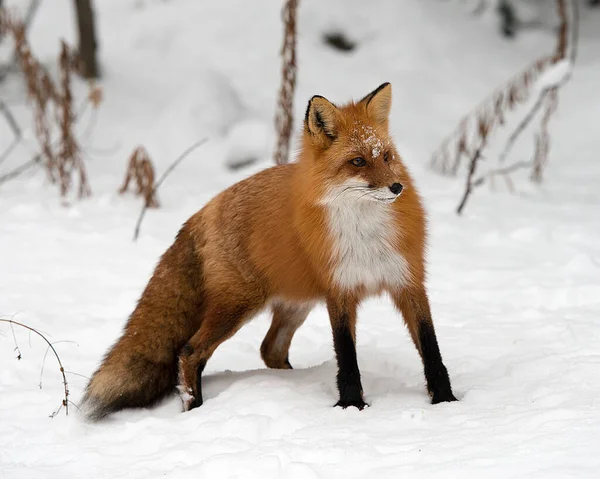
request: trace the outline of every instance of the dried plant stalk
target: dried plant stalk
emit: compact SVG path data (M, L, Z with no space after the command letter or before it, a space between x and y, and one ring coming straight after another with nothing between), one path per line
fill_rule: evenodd
M151 208L159 208L159 203L156 196L155 185L155 172L149 155L143 147L137 147L134 151L129 160L128 166L124 182L119 191L120 195L126 192L131 181L135 180L136 186L136 195L143 195L145 202L145 206Z
M576 0L569 0L571 9L567 7L568 0L556 0L557 12L561 22L557 37L557 43L554 54L539 59L490 96L471 113L462 119L455 131L443 142L433 156L431 166L440 173L448 175L456 175L465 156L469 161L465 191L456 212L460 214L474 188L484 183L487 178L492 179L496 176L503 176L512 191L514 185L508 174L518 169L532 167L531 181L541 182L544 169L547 164L550 141L548 125L552 115L556 110L558 102L558 89L569 80L576 59L578 36L578 12ZM476 179L477 162L482 158L482 148L488 144L490 136L496 128L504 124L506 113L529 99L539 77L550 68L565 60L569 60L569 68L564 76L559 81L543 88L538 94L537 100L509 137L504 148L499 156L498 161L502 164L519 136L524 131L543 106L545 107L540 126L540 130L536 136L535 152L533 160L529 162L520 161L512 165L497 168Z
M293 126L293 97L295 88L297 67L296 64L296 13L298 4L298 0L287 0L283 10L283 19L285 26L284 39L281 54L283 59L282 72L282 80L279 97L275 122L278 135L277 145L275 150L274 159L277 164L287 163L289 160L290 139Z
M14 40L16 57L25 78L28 98L31 103L34 116L35 131L46 170L51 182L58 183L61 195L65 196L70 192L73 174L78 175L78 196L82 197L90 195L91 191L80 149L73 132L75 117L73 111L73 100L71 86L71 75L76 69L75 55L71 52L66 43L62 41L59 62L60 81L57 86L46 70L33 55L25 35L25 26L22 21L4 9L0 9L0 34L11 34ZM56 127L60 133L58 148L53 147L52 132Z
M488 128L485 135L491 135L497 128L505 123L506 113L514 110L520 105L529 99L531 92L531 87L540 76L552 63L552 57L548 56L537 60L517 75L508 81L504 87L496 91L486 99L471 112L461 119L458 126L434 153L432 158L431 165L438 172L445 175L455 176L460 168L463 158L472 159L482 139L480 135L479 123L483 118Z
M73 124L74 116L72 108L73 100L71 90L71 74L74 70L75 57L71 55L64 40L61 47L60 64L60 70L62 93L59 98L61 115L60 127L61 133L61 141L57 159L57 167L59 174L61 195L65 196L69 191L71 184L72 172L76 171L79 177L79 197L89 196L91 192L84 163L81 157L80 150L73 134Z

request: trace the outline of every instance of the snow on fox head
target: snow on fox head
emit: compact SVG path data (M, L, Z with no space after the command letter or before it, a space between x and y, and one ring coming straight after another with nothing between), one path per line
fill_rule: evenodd
M303 140L304 152L301 161L310 163L311 168L322 187L321 203L329 203L343 201L373 201L381 203L392 203L399 197L409 179L388 131L388 121L391 105L391 84L384 83L357 103L352 102L340 108L321 96L313 96L308 104L305 118Z

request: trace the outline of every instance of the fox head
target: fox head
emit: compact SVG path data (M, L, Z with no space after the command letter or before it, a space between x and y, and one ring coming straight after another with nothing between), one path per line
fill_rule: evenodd
M302 161L309 162L311 170L315 173L320 184L324 186L321 199L322 203L354 199L384 203L392 203L398 198L409 179L388 131L388 121L391 107L392 93L391 83L384 83L358 102L351 102L343 106L337 106L321 96L313 96L308 104L304 124Z

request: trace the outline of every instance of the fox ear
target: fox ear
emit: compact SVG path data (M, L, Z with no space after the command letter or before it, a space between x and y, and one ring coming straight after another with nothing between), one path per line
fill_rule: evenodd
M392 89L390 83L386 82L381 85L376 89L362 99L359 103L364 105L367 111L367 114L374 120L379 123L386 123L388 120L390 112L392 99Z
M337 124L338 110L336 106L323 97L317 95L312 97L308 104L305 117L305 129L311 134L323 140L326 145L337 138Z

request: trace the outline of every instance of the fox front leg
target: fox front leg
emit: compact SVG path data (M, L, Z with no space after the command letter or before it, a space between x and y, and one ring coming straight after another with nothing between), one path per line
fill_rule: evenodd
M357 303L349 299L336 298L326 301L332 327L334 346L338 366L337 383L339 394L339 400L335 405L344 408L354 406L361 411L367 405L364 401L360 373L357 360L355 341L355 332Z

